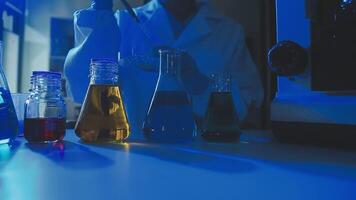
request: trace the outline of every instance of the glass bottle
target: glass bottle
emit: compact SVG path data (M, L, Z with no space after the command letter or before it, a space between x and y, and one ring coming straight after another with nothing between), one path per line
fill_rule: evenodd
M181 52L173 49L165 49L159 51L160 55L160 71L158 81L156 87L146 119L143 126L143 130L145 137L149 140L156 142L176 143L179 142L191 141L194 137L195 125L193 112L190 100L187 93L184 89L179 78L180 67Z
M231 75L227 73L223 73L219 74L214 74L211 76L214 81L214 87L209 99L208 107L206 112L202 126L202 136L205 140L209 141L224 142L231 142L238 141L240 137L241 133L239 126L239 121L238 116L236 110L234 106L233 97L231 91Z
M119 85L119 66L117 62L109 59L92 59L90 69L90 85L77 122L75 129L77 136L86 142L123 142L130 136L130 128Z
M16 113L11 95L7 81L4 73L2 64L3 54L3 44L0 40L0 144L4 144L9 143L16 138L16 137L18 133L18 121Z
M56 72L34 71L31 77L31 85L30 94L25 103L24 126L24 133L25 139L29 142L41 143L61 141L65 136L66 116L66 105L61 93L61 74Z

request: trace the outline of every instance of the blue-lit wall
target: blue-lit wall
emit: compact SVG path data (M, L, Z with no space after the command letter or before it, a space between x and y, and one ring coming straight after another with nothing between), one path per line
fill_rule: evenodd
M17 92L19 88L19 77L21 72L22 60L21 60L24 34L24 28L25 6L25 0L0 0L0 38L4 43L4 58L3 62L4 66L4 70L7 77L9 86L12 92Z
M311 87L311 66L309 65L307 69L303 74L292 77L278 77L278 90L277 95L271 106L271 119L274 121L301 122L339 124L356 125L356 92L343 93L321 92L313 91ZM305 48L309 49L311 45L311 22L308 18L308 7L307 3L312 3L312 0L276 0L277 20L277 33L278 41L291 40L301 45Z
M310 21L307 16L307 7L306 3L309 1L303 0L276 0L277 34L277 40L279 41L290 40L296 42L305 48L309 49L311 42L311 25ZM310 66L304 74L294 77L294 79L290 79L289 77L278 77L278 95L295 95L309 93L311 92L311 81Z
M311 37L311 32L310 21L307 17L306 9L307 5L305 0L276 0L277 4L277 33L278 41L289 40L295 41L307 49L310 45Z
M26 6L27 13L25 29L25 37L24 54L23 59L26 64L21 79L22 91L28 91L30 82L29 78L33 70L50 70L51 30L51 19L54 18L66 19L71 20L75 11L80 9L84 9L90 6L91 0L26 0L27 8ZM136 6L142 0L130 0L129 2ZM120 8L119 1L115 1L115 9Z

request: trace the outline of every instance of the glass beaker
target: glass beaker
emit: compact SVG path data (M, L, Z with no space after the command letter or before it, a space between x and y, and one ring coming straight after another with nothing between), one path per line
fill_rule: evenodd
M119 66L116 61L105 59L92 59L90 69L90 84L77 123L75 127L75 131L78 137L85 142L124 142L129 136L130 132L130 128L119 85Z
M10 91L9 92L9 87L4 73L2 64L3 58L3 44L1 40L0 42L0 144L10 143L11 141L15 139L18 133L18 121L16 113Z
M219 74L213 74L211 77L215 83L213 89L212 93L210 95L208 106L202 125L202 138L208 141L225 142L231 142L238 141L240 137L241 133L239 126L239 121L237 113L234 104L233 97L231 91L231 74L227 73L223 73Z
M64 138L66 129L66 107L64 99L62 96L61 83L61 74L56 72L34 71L31 77L31 85L30 94L25 103L24 126L24 136L27 141L31 143L43 143L60 141Z
M180 67L181 52L173 49L165 49L159 51L160 55L160 71L158 80L148 113L143 126L143 131L146 138L154 142L158 142L175 143L179 142L192 141L195 133L195 125L193 111L190 100L187 93L184 89L179 78L181 66Z

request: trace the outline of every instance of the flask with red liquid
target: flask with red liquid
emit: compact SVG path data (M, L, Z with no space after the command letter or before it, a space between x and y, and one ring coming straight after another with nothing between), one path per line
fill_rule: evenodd
M28 142L42 143L59 141L63 139L65 135L66 115L66 108L64 100L61 93L61 74L54 72L34 71L31 78L31 84L30 95L26 101L25 105L24 134L25 137Z

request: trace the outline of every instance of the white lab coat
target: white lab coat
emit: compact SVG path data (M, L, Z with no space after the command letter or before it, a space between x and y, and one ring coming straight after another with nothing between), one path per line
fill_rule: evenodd
M78 41L76 48L69 53L65 70L72 92L76 94L83 93L82 88L76 84L87 85L89 81L78 80L77 74L83 74L88 75L88 59L98 56L98 52L102 51L102 48L109 48L108 56L112 56L119 51L124 60L136 55L151 55L152 49L162 45L185 50L193 59L184 63L206 77L214 73L225 71L231 72L233 78L232 92L236 109L241 121L245 120L249 107L259 108L264 97L259 74L246 46L244 34L242 27L230 19L224 17L214 10L209 3L204 3L196 15L176 40L166 11L157 0L153 0L149 3L136 9L137 14L141 21L144 32L133 20L127 11L119 11L115 14L121 34L113 37L112 32L109 31L113 26L110 12L87 10L80 11L75 14L76 30L76 41ZM140 132L144 120L154 91L158 75L157 70L146 71L126 63L120 71L121 85L130 123L134 132ZM210 88L202 87L190 92L194 111L197 117L201 119L204 115L208 104ZM187 81L186 85L199 85L204 79L188 77L187 79L182 79ZM95 48L85 48L86 43L91 41L100 42L105 42L109 39L113 41L106 44L96 44ZM95 30L91 27L98 27L97 23L106 23L106 25L100 25L100 34L92 35ZM84 95L73 95L75 101L81 102ZM85 28L79 25L89 23L95 23ZM121 40L120 48L110 44L117 44ZM79 66L72 63L83 63ZM86 19L85 23L79 22Z

